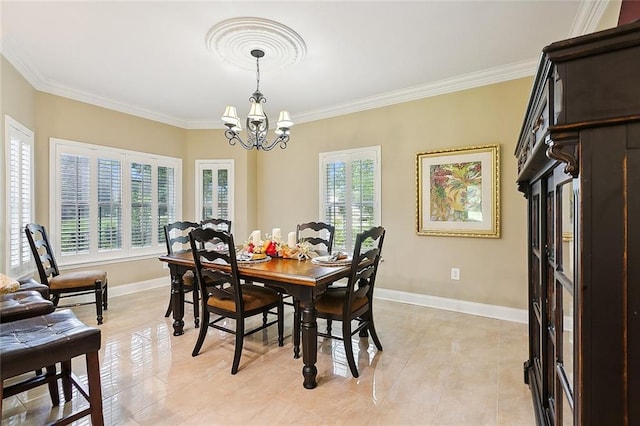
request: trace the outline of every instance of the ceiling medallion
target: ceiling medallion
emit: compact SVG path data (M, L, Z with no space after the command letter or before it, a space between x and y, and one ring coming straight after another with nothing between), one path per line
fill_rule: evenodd
M278 22L266 19L251 17L240 17L226 20L214 25L206 36L206 43L208 50L219 56L227 62L242 69L249 70L255 69L255 60L247 53L257 49L264 51L266 60L260 64L265 70L276 70L302 61L306 55L306 44L300 35L290 28Z

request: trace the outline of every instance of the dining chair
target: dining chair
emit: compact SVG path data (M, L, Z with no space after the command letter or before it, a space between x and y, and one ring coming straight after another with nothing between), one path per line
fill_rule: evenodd
M200 221L200 226L204 228L212 228L223 231L231 233L231 226L232 222L231 220L216 218L211 218Z
M296 240L298 243L305 242L311 245L312 250L316 252L319 255L326 255L331 254L332 250L335 228L334 226L328 223L320 222L308 222L304 223L298 224L296 230Z
M39 224L32 223L25 225L25 231L38 271L41 283L48 286L51 300L56 308L95 304L98 325L103 323L103 311L108 309L108 290L107 275L105 271L99 270L74 271L61 274L54 256L54 251L49 241L45 227ZM60 299L69 297L84 296L82 295L95 294L95 302L77 302L59 306Z
M168 255L170 255L187 252L191 250L189 239L189 232L194 229L199 227L201 224L190 221L177 221L168 224L164 227L166 247ZM185 300L185 302L193 305L195 327L199 328L199 296L197 288L197 283L193 271L188 271L182 276L183 284L183 294L191 293L192 300ZM169 317L173 309L171 297L164 317Z
M208 326L235 335L235 348L231 374L237 374L242 352L244 337L276 324L278 329L278 345L283 347L283 306L281 294L269 288L252 284L242 284L239 279L238 266L235 250L217 251L204 248L208 242L219 240L230 247L234 247L233 234L209 228L197 228L188 233L195 265L196 278L199 283L202 311L202 326L192 354L194 357L198 355L206 337ZM259 314L263 315L262 324L245 331L245 320ZM226 270L204 267L203 263L212 263L228 265ZM224 326L227 318L235 321L235 330ZM268 314L276 315L277 319L268 322ZM216 314L215 318L211 320L211 314Z
M382 347L375 328L373 312L373 292L385 234L385 229L381 227L375 227L357 235L348 281L346 287L332 289L325 292L316 302L317 317L342 323L342 336L334 335L329 329L326 333L318 331L318 336L342 340L344 344L346 358L353 377L357 378L359 374L355 362L351 337L357 333L363 338L368 331L378 350L382 352ZM352 329L352 325L353 321L358 321L358 325Z
M318 255L328 255L332 253L333 242L335 230L334 226L328 223L311 221L309 222L298 224L296 228L296 243L307 242L311 247ZM283 302L286 304L294 307L294 321L292 335L293 335L294 353L295 358L299 358L299 353L301 325L301 314L298 301L291 296L293 302Z

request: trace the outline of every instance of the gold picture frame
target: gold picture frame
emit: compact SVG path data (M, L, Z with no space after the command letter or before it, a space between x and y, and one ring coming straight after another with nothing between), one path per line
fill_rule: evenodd
M417 203L417 235L438 236L500 238L500 217L499 212L500 188L499 169L500 145L489 145L416 153Z

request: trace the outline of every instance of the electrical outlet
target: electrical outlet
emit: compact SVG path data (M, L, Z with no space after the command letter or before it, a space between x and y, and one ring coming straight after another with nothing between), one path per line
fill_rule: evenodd
M454 280L460 280L460 269L458 268L451 268L451 279Z

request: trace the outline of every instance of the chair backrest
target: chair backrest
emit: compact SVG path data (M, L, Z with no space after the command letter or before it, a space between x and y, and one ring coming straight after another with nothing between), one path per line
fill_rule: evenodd
M231 220L214 218L210 218L201 221L200 224L202 228L206 228L215 229L220 231L224 231L231 234ZM205 244L205 248L212 249L218 249L224 245L223 241L217 241L210 241Z
M38 224L30 223L25 226L25 231L39 274L41 283L48 285L49 278L59 275L59 269L53 253L53 249L50 244L44 226Z
M164 228L167 251L169 255L190 250L189 236L189 232L200 226L198 223L187 221L179 221L167 224Z
M321 255L330 254L332 250L335 228L333 225L322 222L308 222L308 223L297 224L296 235L296 240L298 243L303 242L309 243L314 251Z
M204 248L213 242L220 242L234 248L234 242L232 234L210 228L196 228L189 233L190 243L195 265L195 272L199 285L202 299L205 304L210 295L223 299L233 300L235 304L235 313L241 316L245 313L242 301L242 287L240 283L235 250L221 251L211 250ZM229 265L229 270L212 269L203 267L203 262L209 262Z
M230 233L231 233L231 224L232 224L231 220L214 218L211 218L200 221L200 226L203 228L212 228Z
M378 266L380 261L385 233L385 229L382 226L374 227L357 235L350 271L347 287L348 301L345 305L346 312L351 312L351 306L354 299L361 297L367 296L370 303L373 297L373 293Z

